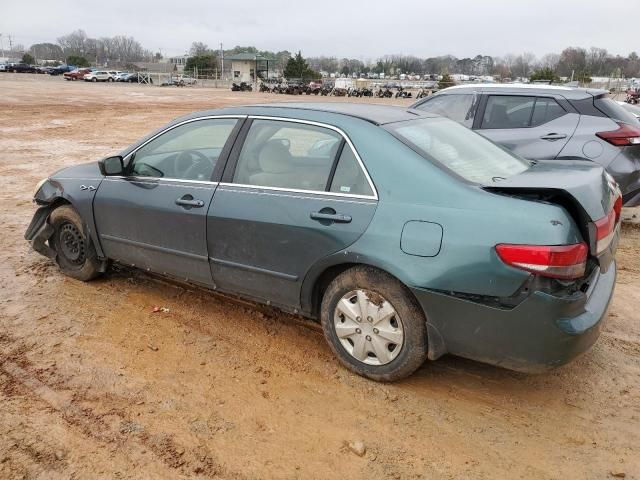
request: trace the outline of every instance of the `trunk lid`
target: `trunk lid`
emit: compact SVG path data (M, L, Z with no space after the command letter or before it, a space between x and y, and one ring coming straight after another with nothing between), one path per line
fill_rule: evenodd
M569 160L542 160L534 162L528 170L519 174L486 186L485 190L525 196L527 193L540 195L542 200L556 196L564 197L572 200L574 207L582 211L590 221L596 221L607 215L613 206L616 196L617 187L609 181L603 168L599 165L589 161Z
M606 271L613 260L618 241L619 223L615 225L612 241L605 251L597 251L597 241L596 222L608 216L613 209L616 199L621 196L618 186L600 165L588 161L570 160L545 160L533 162L532 166L524 172L482 187L487 191L535 201L547 202L562 206L572 217L589 247L591 257L597 259L602 270Z

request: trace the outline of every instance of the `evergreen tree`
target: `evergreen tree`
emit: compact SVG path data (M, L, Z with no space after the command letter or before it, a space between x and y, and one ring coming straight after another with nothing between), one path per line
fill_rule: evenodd
M285 78L290 79L313 79L318 78L319 74L311 69L309 67L306 61L302 56L300 51L293 57L289 58L284 71Z
M446 72L442 75L442 79L438 82L438 89L441 90L455 85L455 83L451 76L447 73Z

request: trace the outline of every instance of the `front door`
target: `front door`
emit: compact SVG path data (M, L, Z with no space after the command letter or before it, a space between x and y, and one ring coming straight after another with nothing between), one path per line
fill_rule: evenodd
M208 261L206 237L206 213L217 186L215 175L222 167L233 140L238 118L210 118L186 122L170 128L135 151L128 160L127 175L120 177L106 177L99 187L94 200L94 213L98 235L104 252L108 258L148 270L208 285L212 282Z
M306 273L320 259L348 247L364 232L374 214L377 204L374 187L351 146L341 134L333 129L299 122L265 119L253 119L243 144L234 146L225 174L226 183L220 183L209 211L207 239L214 282L222 290L238 293L285 307L296 308L300 306L300 289Z
M579 114L567 112L553 97L544 97L509 95L488 95L482 118L480 119L478 132L484 136L523 157L529 159L555 159L575 131L579 120Z

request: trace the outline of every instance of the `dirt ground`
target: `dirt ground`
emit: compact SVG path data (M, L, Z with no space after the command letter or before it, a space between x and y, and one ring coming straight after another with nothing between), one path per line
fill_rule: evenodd
M205 89L93 84L32 75L0 74L0 310L0 479L173 478L371 478L418 479L463 478L600 479L621 477L640 478L640 228L625 223L618 257L620 270L616 294L604 332L594 348L570 365L542 375L524 375L452 357L425 364L414 376L397 384L378 384L353 375L338 365L315 324L267 309L260 309L198 289L175 285L126 268L116 268L103 278L86 284L62 276L51 262L32 251L22 237L34 210L30 197L37 181L60 168L98 158L116 151L180 114L224 105L300 99L286 96ZM363 441L366 451L361 457L349 449L349 442ZM167 307L169 312L151 313L154 306ZM626 211L628 219L640 212Z

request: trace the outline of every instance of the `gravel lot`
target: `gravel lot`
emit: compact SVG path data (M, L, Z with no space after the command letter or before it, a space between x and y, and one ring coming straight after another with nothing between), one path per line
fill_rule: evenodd
M166 88L118 84L91 84L33 75L0 74L0 202L0 478L234 478L465 478L600 479L622 477L640 479L640 227L626 222L618 255L620 270L615 300L602 336L594 348L570 365L544 375L529 376L451 357L427 364L408 380L392 385L377 384L351 374L337 365L316 324L190 287L176 285L124 268L117 268L102 279L86 284L62 276L50 262L30 250L22 235L35 209L30 199L36 181L59 168L91 160L116 151L182 113L225 105L301 99L297 97L196 88ZM167 307L169 312L152 313L154 306ZM412 103L408 101L377 100L381 103ZM361 440L365 449L349 448ZM625 211L629 220L640 211Z

